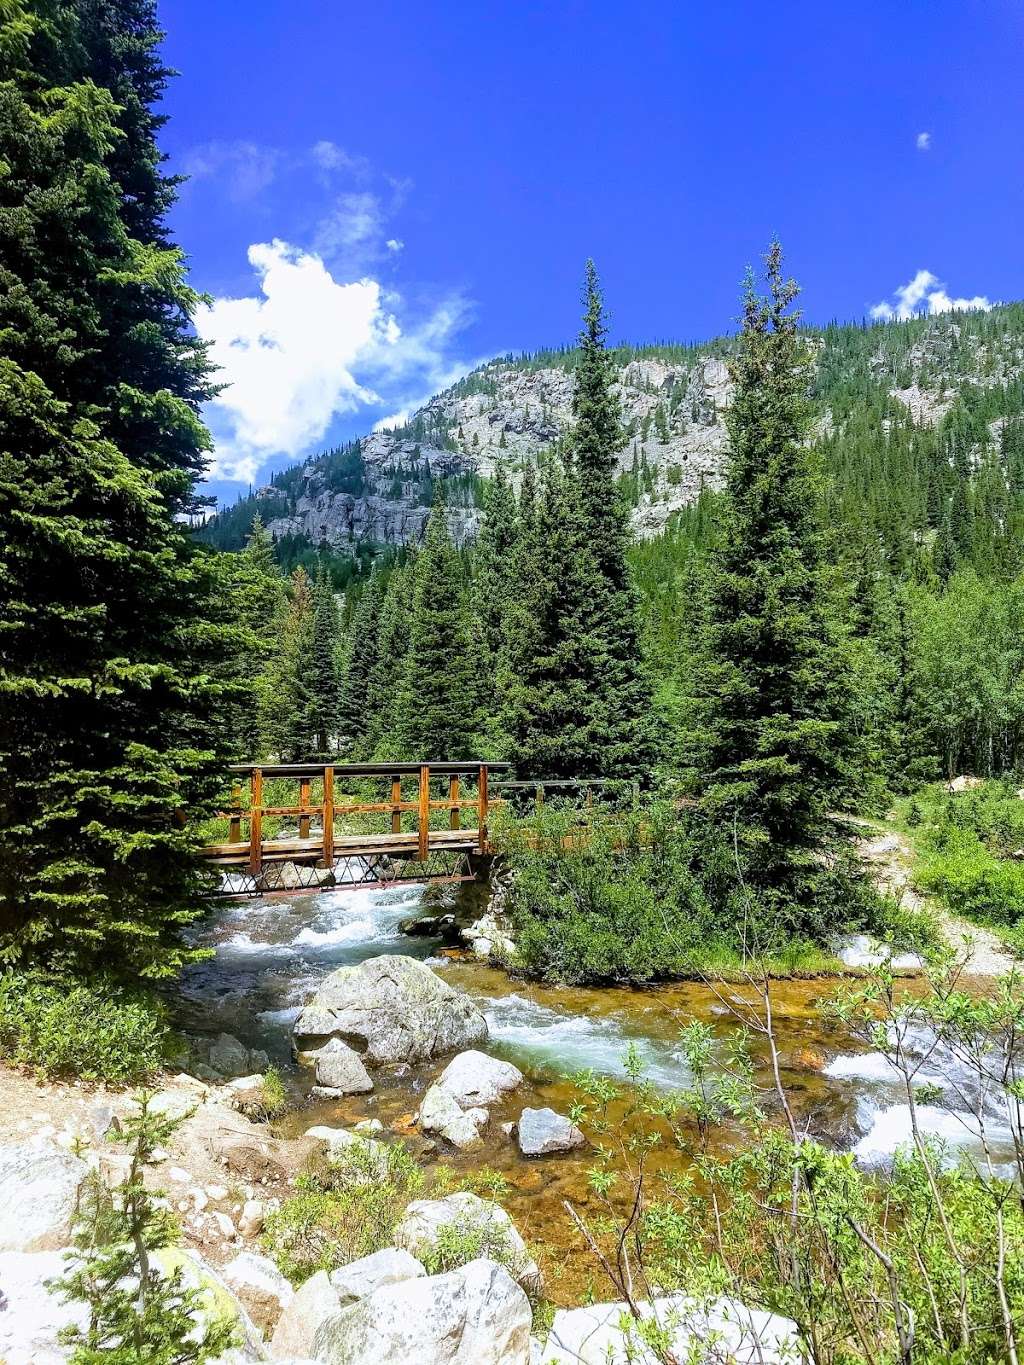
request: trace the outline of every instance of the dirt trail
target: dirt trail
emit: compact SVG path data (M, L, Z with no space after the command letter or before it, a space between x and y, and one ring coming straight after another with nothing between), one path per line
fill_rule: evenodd
M915 888L911 877L915 854L904 836L886 829L883 823L856 817L847 817L851 823L873 834L858 841L858 853L881 891L898 898L903 906L911 910L928 909L935 918L945 941L960 954L969 948L969 954L964 970L965 976L1002 976L1018 965L993 932L956 916L936 902L927 900Z

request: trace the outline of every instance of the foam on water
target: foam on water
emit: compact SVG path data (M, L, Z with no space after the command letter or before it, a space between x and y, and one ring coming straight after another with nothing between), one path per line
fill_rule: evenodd
M569 1074L583 1070L619 1077L627 1075L623 1059L631 1042L640 1056L646 1078L663 1089L681 1089L689 1083L689 1075L681 1049L671 1043L632 1034L624 1030L620 1021L611 1016L593 1017L560 1012L516 994L479 1002L484 1009L491 1037L504 1053L527 1065Z

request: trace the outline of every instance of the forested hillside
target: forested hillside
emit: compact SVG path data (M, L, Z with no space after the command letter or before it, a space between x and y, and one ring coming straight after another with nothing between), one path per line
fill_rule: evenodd
M1013 624L1019 605L1024 505L1024 304L976 312L802 331L810 352L809 439L819 473L832 556L839 567L848 666L856 680L857 717L876 791L963 769L996 774L1017 763L1024 709L1017 681L1021 659ZM475 663L462 694L474 747L494 756L510 752L501 667L500 599L528 572L558 574L557 534L563 531L549 476L569 447L577 349L491 362L431 402L401 431L378 434L288 471L206 525L202 538L227 549L242 546L257 515L259 554L286 572L300 565L313 580L321 560L344 595L340 622L341 744L354 756L396 757L408 752L391 718L403 672L415 583L433 557L417 554L432 504L440 498L464 615L453 638L468 639ZM705 553L714 541L728 442L726 420L735 387L729 372L736 342L726 338L704 347L657 346L609 351L609 366L622 416L616 445L618 488L636 534L631 556L642 599L645 651L657 695L661 761L685 768L694 722L691 705ZM549 524L529 550L538 507ZM268 695L284 696L279 679Z

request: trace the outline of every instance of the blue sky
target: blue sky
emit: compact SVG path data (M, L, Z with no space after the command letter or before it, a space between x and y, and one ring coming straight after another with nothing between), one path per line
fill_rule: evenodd
M866 316L872 308L935 309L1024 296L1024 7L1019 0L863 0L855 3L721 1L717 3L500 0L486 5L403 0L358 4L305 0L162 0L166 58L181 74L169 91L164 144L174 169L191 174L172 221L198 286L216 300L198 319L230 386L207 415L218 446L211 490L230 501L253 480L407 409L484 357L568 341L576 330L582 262L592 254L602 274L616 339L701 339L731 327L742 270L778 232L812 321Z

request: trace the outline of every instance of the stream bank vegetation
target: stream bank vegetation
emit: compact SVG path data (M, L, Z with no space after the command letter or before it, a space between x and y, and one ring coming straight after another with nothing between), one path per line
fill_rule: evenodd
M647 1083L636 1055L628 1056L626 1087L589 1073L578 1077L580 1099L574 1115L596 1138L599 1153L588 1180L599 1211L566 1208L605 1276L633 1316L629 1334L666 1365L677 1365L664 1324L643 1318L638 1305L658 1289L682 1288L699 1302L722 1294L794 1320L813 1365L974 1365L988 1361L1018 1361L1024 1308L1024 1121L1022 1117L1024 978L1012 973L982 1002L960 989L962 964L949 957L929 972L926 992L909 992L883 963L866 982L839 992L832 1006L837 1022L884 1058L903 1087L911 1139L884 1170L865 1171L847 1154L825 1147L798 1125L781 1077L768 978L747 977L757 989L748 1005L723 992L719 999L744 1028L723 1054L707 1026L694 1022L680 1024L689 1081L679 1093L667 1095ZM948 1087L975 1146L969 1157L928 1134L927 1107ZM749 1048L755 1042L767 1050L775 1083L765 1090L757 1086ZM691 1164L684 1174L658 1172L655 1156L665 1146L685 1152ZM714 1137L725 1124L745 1130L746 1140L735 1154L721 1156Z

